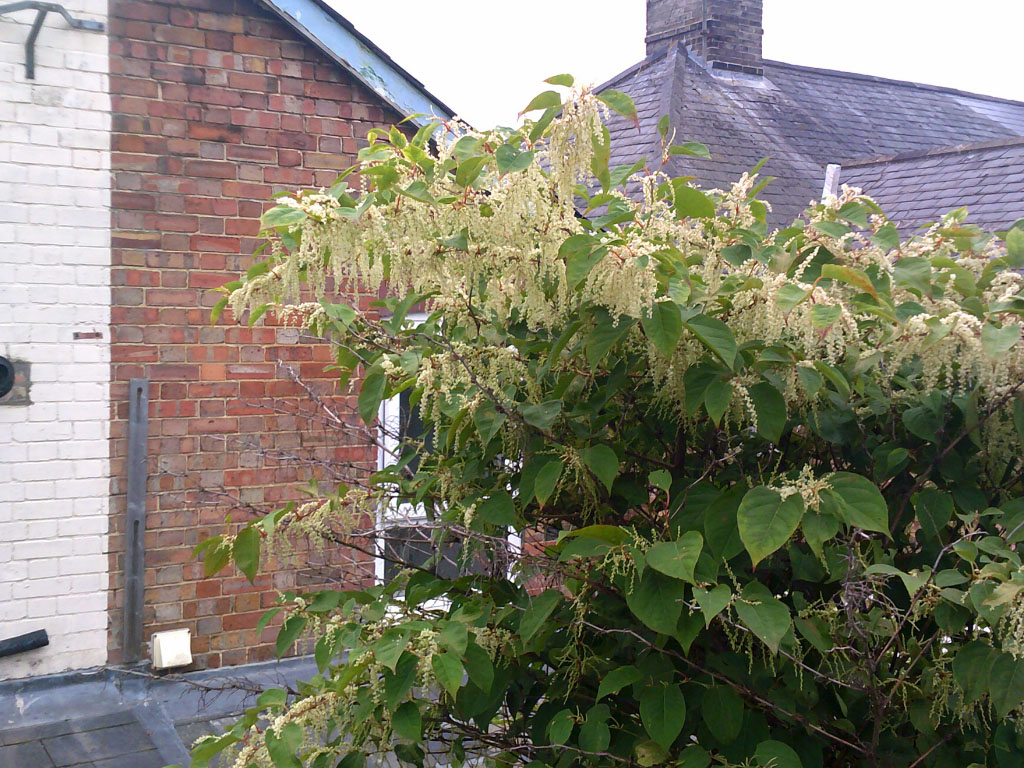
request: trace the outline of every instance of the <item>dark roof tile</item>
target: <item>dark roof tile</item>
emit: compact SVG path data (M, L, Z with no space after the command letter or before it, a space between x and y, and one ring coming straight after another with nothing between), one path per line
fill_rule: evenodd
M852 162L842 169L840 176L843 183L859 187L876 200L891 219L905 229L910 230L939 219L947 212L965 206L968 210L968 220L988 230L1005 229L1024 214L1024 137L1010 142L1006 141L933 150L929 152Z
M670 44L601 87L614 87L636 97L641 130L617 116L609 126L613 136L613 164L631 164L641 157L660 164L660 140L655 126L662 115L669 114L678 141L701 141L710 148L712 159L675 156L667 169L674 174L696 176L701 186L725 188L767 156L762 174L777 177L761 194L773 207L772 224L785 225L802 212L809 202L820 197L826 163L848 164L858 158L922 153L914 166L894 165L885 180L912 189L931 182L935 191L950 186L949 163L926 152L936 147L997 140L1024 135L1024 104L932 86L766 61L763 78L750 77L724 78L712 75L682 48ZM987 169L1019 166L1021 159L1011 144L973 155ZM962 174L951 186L957 187L977 183L977 170L955 167ZM920 179L922 170L943 169L930 179Z

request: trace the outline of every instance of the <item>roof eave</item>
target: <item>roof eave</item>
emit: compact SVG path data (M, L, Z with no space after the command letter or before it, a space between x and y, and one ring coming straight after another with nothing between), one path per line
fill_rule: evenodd
M350 22L321 0L259 0L266 6L399 113L420 125L430 122L429 116L452 118L455 112L430 93L426 88L371 41L356 30Z

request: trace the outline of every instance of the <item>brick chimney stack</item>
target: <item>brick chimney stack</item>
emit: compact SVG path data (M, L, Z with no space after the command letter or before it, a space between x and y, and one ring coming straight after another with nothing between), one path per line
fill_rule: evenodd
M681 42L695 55L704 61L709 69L739 72L759 76L763 74L762 46L762 0L647 0L647 30L646 41L648 54L672 41Z

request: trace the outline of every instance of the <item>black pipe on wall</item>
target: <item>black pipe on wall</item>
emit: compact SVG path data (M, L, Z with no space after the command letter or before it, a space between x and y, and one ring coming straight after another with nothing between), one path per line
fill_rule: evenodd
M47 631L43 629L0 641L0 657L16 654L47 646L49 642Z

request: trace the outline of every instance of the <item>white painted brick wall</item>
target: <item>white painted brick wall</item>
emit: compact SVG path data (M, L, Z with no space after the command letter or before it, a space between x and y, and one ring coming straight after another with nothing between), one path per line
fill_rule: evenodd
M49 647L0 660L0 680L100 665L106 662L108 573L110 313L110 118L107 34L71 29L58 14L49 13L36 45L36 80L25 80L23 45L35 12L25 11L0 18L0 354L31 363L31 405L0 406L0 639L43 628L50 636ZM108 0L61 0L75 17L106 22ZM103 333L99 340L73 340L75 331Z

